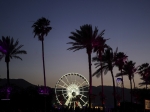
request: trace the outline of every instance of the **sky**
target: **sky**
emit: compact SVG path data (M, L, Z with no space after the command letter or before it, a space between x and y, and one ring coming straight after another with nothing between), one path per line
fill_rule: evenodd
M105 29L104 39L110 38L106 43L111 46L115 50L118 46L118 52L123 52L127 55L129 60L135 61L137 66L143 63L150 63L150 50L149 52L150 44L150 1L148 0L24 0L0 0L0 38L3 36L8 36L12 37L16 40L18 39L20 45L25 45L21 48L27 51L27 55L18 55L24 60L12 59L10 62L10 79L24 79L33 84L38 85L44 85L42 62L42 45L38 38L34 38L33 30L31 27L36 20L42 17L48 18L51 22L50 25L52 28L47 37L45 37L44 44L45 54L46 80L47 86L54 88L56 83L61 76L68 73L78 73L89 79L88 61L88 57L85 49L74 52L66 49L72 46L66 43L73 41L68 38L71 34L70 32L74 31L84 24L90 24L94 27L98 27L99 31L100 32ZM0 62L0 78L6 78L6 64L3 58ZM111 74L108 72L104 77L104 85L112 85L112 81ZM100 78L94 77L92 79L92 85L95 86L101 85ZM139 87L138 83L141 82L139 75L135 73L135 79L136 87ZM126 75L125 80L125 87L128 88L130 87L128 78ZM96 70L93 62L92 64L92 73ZM114 75L118 73L118 69L114 67ZM97 55L94 52L92 55L93 56Z

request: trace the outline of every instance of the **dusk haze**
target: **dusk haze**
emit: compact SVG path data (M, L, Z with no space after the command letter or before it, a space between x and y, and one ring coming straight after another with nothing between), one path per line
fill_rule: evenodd
M19 40L19 44L24 45L22 49L28 52L26 55L19 55L23 60L14 59L10 60L9 67L9 79L23 79L35 85L44 85L43 69L42 54L42 45L38 38L34 38L34 35L32 26L39 18L44 17L50 20L51 31L44 38L44 44L46 85L50 87L54 88L56 83L60 77L68 73L78 73L84 76L89 81L89 74L88 57L86 49L83 49L75 52L66 50L72 46L66 43L73 41L68 37L71 36L71 32L75 32L77 28L79 30L82 25L88 24L92 25L93 29L97 26L99 33L104 30L103 38L108 39L105 43L113 49L114 53L118 46L118 52L124 52L128 56L128 60L131 60L136 63L135 65L136 67L144 63L150 63L150 1L148 0L93 0L58 0L28 0L24 1L16 0L0 0L0 19L1 17L0 26L0 38L8 36L13 37L16 42L17 38ZM6 65L4 57L0 62L0 78L7 78L7 72ZM107 74L103 76L103 85L113 86L112 78L110 72L107 72ZM92 86L97 86L101 85L101 79L94 76L92 78ZM135 82L135 86L139 88L139 83L143 81L140 78L139 74L135 74L134 77ZM124 76L124 88L130 88L130 82L128 76ZM119 71L117 67L114 67L113 72L115 77ZM92 73L95 73L96 69L92 61ZM97 54L92 52L92 58ZM116 82L116 76L115 79Z

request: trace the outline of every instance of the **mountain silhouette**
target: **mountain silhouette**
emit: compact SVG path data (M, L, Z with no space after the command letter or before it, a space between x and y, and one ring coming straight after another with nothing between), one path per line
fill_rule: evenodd
M113 86L104 86L104 95L106 96L105 105L106 106L112 108L113 106L113 102L114 104L113 99L114 101L113 94ZM98 87L93 86L92 89L93 94L96 95L95 99L93 99L93 105L101 105L101 101L99 93L101 92L101 88L103 87L99 86L96 86ZM125 101L128 101L126 102L130 101L130 89L126 88L124 88L124 91ZM122 88L116 87L116 92L120 95L122 96ZM121 100L122 102L122 99Z
M113 86L104 86L104 94L106 97L105 106L107 107L111 107L109 108L113 107L113 99L114 101L113 96ZM10 79L10 84L13 84L18 86L21 87L25 88L33 86L32 87L38 86L33 84L32 84L29 82L23 79ZM92 86L92 92L95 97L92 101L93 105L101 105L101 101L99 93L101 92L101 86L96 86L98 87ZM124 88L125 101L130 101L130 89ZM6 85L7 83L7 79L1 79L0 82L0 86ZM116 92L118 92L121 96L122 94L122 89L118 87L116 87ZM54 93L55 89L55 88L51 88L51 89ZM122 102L122 99L121 100Z
M37 86L35 85L30 83L23 79L10 79L10 84L12 84L16 85L20 87L26 88L32 86ZM0 86L6 85L7 83L7 79L1 79L0 82Z

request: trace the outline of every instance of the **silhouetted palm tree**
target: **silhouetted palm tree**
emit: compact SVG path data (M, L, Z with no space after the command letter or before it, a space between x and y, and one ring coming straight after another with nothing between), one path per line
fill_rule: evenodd
M135 64L133 61L126 61L122 69L123 70L122 73L117 73L116 76L117 77L124 75L127 75L130 81L131 95L131 104L132 102L132 93L133 95L132 90L132 79L134 79L134 73L136 72L137 68L135 66L136 62ZM135 87L135 84L134 85Z
M102 59L102 54L104 53L104 49L109 47L106 43L106 41L109 39L104 39L104 37L102 37L104 33L105 30L103 30L100 34L102 35L99 35L99 38L96 38L95 43L96 44L94 48L94 52L96 52L99 58L101 61ZM104 94L103 90L104 92L103 87L103 74L101 69L101 72L98 76L98 77L101 76L101 82L102 90L101 94L102 92L101 96L101 100L103 108L105 108L104 105ZM100 65L102 68L102 64L100 60L100 63ZM94 73L93 75L95 75Z
M1 45L0 48L0 60L5 56L3 55L7 52L6 51L4 48L3 49Z
M9 37L9 36L6 37L2 36L2 38L0 40L0 44L1 50L0 51L3 55L4 58L5 56L5 60L7 68L7 84L9 85L10 84L9 79L9 65L10 59L14 58L22 60L23 59L19 56L17 55L22 54L26 54L28 53L24 50L20 50L23 46L24 45L19 45L19 41L17 40L18 41L14 41L14 39Z
M144 63L138 67L137 73L141 75L139 76L143 77L141 79L145 82L146 88L147 90L148 81L149 83L148 79L150 76L150 65L148 63Z
M45 88L44 93L46 93L46 81L45 68L44 53L44 37L48 35L48 34L52 28L53 27L48 26L50 25L50 21L47 19L43 17L39 19L32 25L34 36L35 38L37 35L38 39L42 42L42 52L43 66L44 81L44 84Z
M114 108L116 108L116 102L117 104L116 99L116 93L115 84L113 72L113 68L115 64L114 59L116 55L117 51L116 49L116 52L113 52L112 48L108 47L110 48L105 49L104 53L102 55L101 63L100 65L100 60L98 56L94 57L93 56L93 61L98 63L95 63L96 68L98 68L93 75L97 75L97 77L101 75L101 71L105 73L103 74L107 74L108 71L112 72L111 73L113 84L113 89L114 93L113 91L114 97Z
M126 60L127 62L127 57L129 56L127 56L122 52L118 52L116 55L115 60L115 64L118 68L121 73L122 73L122 70L125 63ZM124 83L123 76L122 74L122 79L123 93L123 103L124 101Z
M146 90L148 90L148 85L150 85L150 76L144 77L142 75L140 79L144 81L138 84L141 86L145 86L144 85L146 86ZM150 69L150 68L149 67L149 69Z
M101 34L98 34L98 30L96 26L94 30L92 27L92 25L86 24L81 26L80 25L80 30L75 29L77 30L75 32L71 32L71 36L68 37L72 40L73 40L73 42L69 42L66 44L72 44L72 47L71 47L66 50L71 50L75 51L83 49L86 49L86 51L88 55L89 71L89 85L90 83L89 91L89 95L93 94L92 93L92 87L91 89L92 83L92 77L91 62L91 56L93 48L96 46L95 40L97 37L98 39ZM89 104L91 107L91 100L89 96Z

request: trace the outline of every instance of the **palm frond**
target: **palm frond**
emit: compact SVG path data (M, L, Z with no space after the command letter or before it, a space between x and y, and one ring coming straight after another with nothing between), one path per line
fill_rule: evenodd
M100 62L100 60L98 56L96 56L92 58L92 61L95 62Z
M101 69L97 69L93 74L92 76L96 76L97 78L101 76Z
M19 50L14 53L15 55L20 54L26 54L28 53L24 50Z
M150 85L150 82L145 83L147 82L143 82L139 83L139 85L140 87L145 85L147 85L145 84Z
M12 57L17 58L23 60L18 56L16 55L21 54L26 54L28 53L24 50L20 50L23 46L24 45L19 45L19 41L18 40L14 41L13 36L11 39L10 36L5 36L7 37L2 36L2 38L0 40L0 46L3 46L1 47L7 51L5 53L1 53L4 55L1 57L8 57L4 59L6 60L4 61L8 61L9 63L10 59L14 58Z
M73 46L75 47L71 47L66 50L73 50L73 52L77 51L78 50L84 49L86 47L82 46Z
M115 77L120 77L121 76L128 75L128 73L124 72L122 73L117 73Z
M11 47L11 53L14 54L21 49L20 48L22 48L23 47L23 45L16 46L16 45ZM18 45L18 44L17 44Z
M13 56L14 58L22 60L22 58L18 56Z
M104 74L106 75L109 70L109 67L107 65L104 70Z
M81 49L85 49L84 48L88 51L86 52L91 52L93 48L93 43L97 37L98 35L98 30L96 26L94 30L93 31L92 25L88 24L87 24L80 26L80 28L78 31L76 28L75 32L71 32L71 36L68 37L74 42L69 42L66 44L70 44L73 46L70 48L68 48L68 50L72 50L76 51ZM103 30L102 34L104 32Z
M52 30L52 27L48 26L50 25L50 21L47 19L43 17L39 19L32 25L34 36L35 38L37 35L40 41L44 40L44 36L47 36L50 30Z

